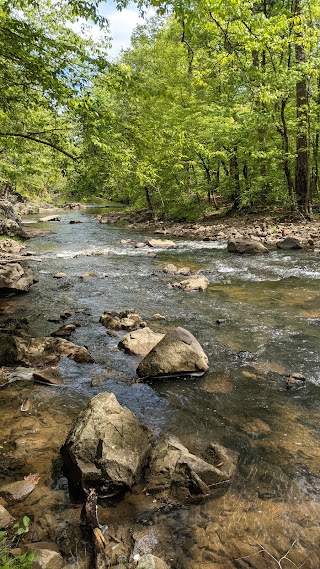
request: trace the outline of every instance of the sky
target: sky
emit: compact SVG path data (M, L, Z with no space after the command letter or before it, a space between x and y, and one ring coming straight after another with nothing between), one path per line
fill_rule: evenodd
M102 16L106 17L109 22L109 28L112 39L112 47L109 52L110 58L116 58L119 54L122 48L126 48L130 46L130 37L136 25L145 23L146 19L154 14L153 10L148 11L144 19L139 16L139 13L136 5L132 1L128 6L128 8L120 12L116 8L116 3L111 0L99 3L99 12ZM90 28L90 37L97 38L101 32L98 26L92 25ZM81 22L71 25L75 32L80 32Z

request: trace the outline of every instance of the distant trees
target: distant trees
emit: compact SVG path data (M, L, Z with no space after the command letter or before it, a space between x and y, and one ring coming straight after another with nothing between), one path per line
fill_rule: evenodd
M203 210L205 201L214 206L217 195L232 201L235 208L284 204L310 214L313 201L319 202L319 6L317 2L276 0L219 2L215 0L194 2L172 2L170 16L165 22L156 20L138 30L134 36L131 49L122 55L121 63L126 70L127 80L119 83L108 76L95 82L92 92L98 106L104 113L82 134L93 155L97 149L102 171L106 173L100 188L118 198L123 197L158 212L165 211L181 216L188 205L190 217ZM153 1L153 5L164 11L165 3Z

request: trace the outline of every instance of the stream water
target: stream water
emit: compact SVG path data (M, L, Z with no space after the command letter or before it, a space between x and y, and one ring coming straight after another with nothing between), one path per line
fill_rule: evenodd
M230 485L207 500L180 508L161 510L146 522L133 498L118 508L118 517L151 529L158 535L156 551L176 568L261 568L278 566L269 554L278 559L292 546L288 556L299 567L318 569L320 565L320 540L319 536L320 502L319 498L320 480L319 420L320 416L320 255L309 251L288 253L276 251L267 256L240 257L227 253L226 242L209 242L175 239L179 246L174 250L155 249L156 257L149 256L150 248L137 249L120 243L122 239L146 240L148 234L97 222L94 207L83 211L61 214L61 222L40 225L55 232L46 237L33 239L29 246L42 261L32 265L39 275L39 282L25 295L2 301L2 310L28 317L32 336L48 336L59 326L47 320L68 309L72 314L70 320L81 324L71 336L73 342L88 347L95 360L94 364L77 364L64 358L61 363L64 384L50 395L50 408L61 407L61 399L67 412L73 418L86 401L101 391L112 391L121 403L136 413L139 419L159 433L172 432L192 451L199 452L212 440L239 452L238 474ZM169 327L179 325L191 331L200 342L209 357L210 371L203 377L145 383L137 381L135 372L139 359L121 352L117 347L121 334L116 338L108 336L105 329L98 321L102 311L131 309L135 308L155 331L164 331ZM189 293L168 288L168 283L174 279L164 274L161 269L169 261L205 275L211 282L205 293ZM300 372L307 380L288 390L284 376L293 372ZM81 252L109 248L109 254L97 256L76 256ZM149 323L154 312L166 316L166 321ZM91 387L91 379L98 376L103 378L101 386ZM64 279L53 279L56 272L68 273ZM280 567L295 566L285 559ZM258 541L268 552L259 552ZM80 224L69 224L70 220L80 220ZM85 272L92 275L80 278Z

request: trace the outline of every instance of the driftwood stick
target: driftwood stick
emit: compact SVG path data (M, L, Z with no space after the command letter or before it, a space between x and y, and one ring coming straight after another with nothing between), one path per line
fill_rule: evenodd
M105 569L110 567L110 561L107 554L108 544L101 531L97 511L97 495L94 489L91 489L87 497L84 507L84 516L86 524L90 530L92 535L94 553L95 569Z

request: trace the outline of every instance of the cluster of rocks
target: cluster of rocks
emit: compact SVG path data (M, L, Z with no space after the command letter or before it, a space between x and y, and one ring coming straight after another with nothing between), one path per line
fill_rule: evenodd
M320 249L320 222L316 220L301 220L293 222L285 222L271 216L261 217L248 215L229 217L222 221L218 219L192 223L184 222L180 223L169 221L152 221L145 211L132 220L132 215L121 212L104 215L100 223L116 223L125 222L133 229L152 231L158 235L200 239L208 241L250 240L257 240L266 245L274 247L286 237L292 237L298 239L303 248L313 248Z
M173 499L186 499L192 496L209 494L216 485L230 480L235 473L237 460L237 454L215 443L211 443L201 456L191 453L176 437L168 435L157 442L151 430L141 424L130 410L120 405L114 394L104 392L93 398L78 417L61 450L67 476L73 489L78 492L85 492L94 487L100 496L111 497L127 490L143 479L147 491L154 493L166 493Z
M28 291L31 285L37 282L37 278L28 266L27 261L29 255L25 251L25 246L14 239L26 239L28 236L22 227L20 217L14 212L11 202L0 201L0 234L5 237L0 243L0 294L16 293Z
M156 332L147 327L141 316L133 308L122 312L110 311L102 314L99 321L107 328L116 331L128 330L117 346L127 353L144 357L137 369L137 373L140 378L184 375L185 374L202 374L209 369L207 357L200 344L190 332L180 327L173 328L165 334Z

